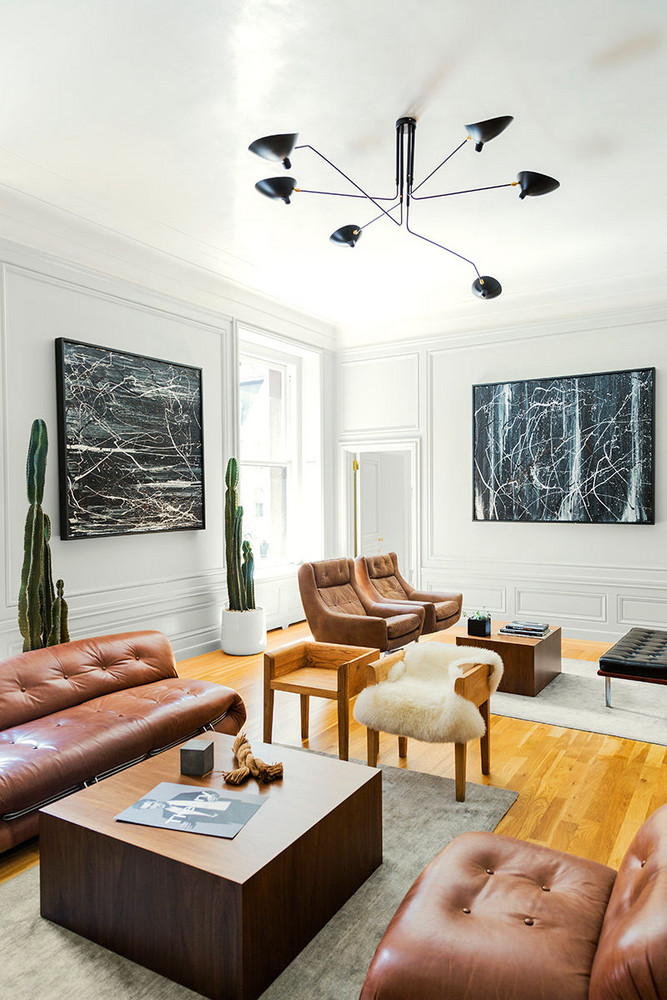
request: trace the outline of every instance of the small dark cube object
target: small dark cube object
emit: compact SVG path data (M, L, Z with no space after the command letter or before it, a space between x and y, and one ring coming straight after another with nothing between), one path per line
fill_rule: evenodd
M467 623L467 630L469 635L481 637L490 636L491 632L491 618L481 619L468 618Z
M202 776L208 773L213 769L214 757L214 745L212 740L192 739L181 747L180 755L181 773L185 775Z

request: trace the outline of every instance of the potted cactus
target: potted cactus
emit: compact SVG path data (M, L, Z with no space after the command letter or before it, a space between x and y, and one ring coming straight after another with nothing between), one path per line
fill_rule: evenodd
M243 508L238 505L238 484L239 478L238 463L235 458L229 458L225 479L226 486L225 501L225 531L228 607L222 611L221 644L223 652L235 655L248 655L261 652L266 648L266 623L264 609L256 607L254 591L254 559L250 543L242 540L242 524Z
M43 420L35 419L32 425L26 465L27 493L29 503L24 532L24 555L18 601L18 625L24 640L23 652L69 641L68 622L68 607L64 597L64 582L59 579L54 588L50 548L51 524L49 517L42 508L48 447L47 427Z

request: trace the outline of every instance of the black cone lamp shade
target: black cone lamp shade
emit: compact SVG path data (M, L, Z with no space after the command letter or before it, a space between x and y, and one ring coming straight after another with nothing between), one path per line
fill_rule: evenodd
M291 133L289 134L280 134L263 137L255 141L248 147L250 151L261 157L271 160L275 160L283 162L285 169L290 169L291 165L289 158L292 153L298 137L298 133Z
M294 190L296 185L296 180L288 176L281 176L262 180L256 183L255 189L269 198L283 200L286 204L290 204L290 197Z
M560 184L556 179L543 174L530 171L521 171L517 176L517 180L521 187L520 199L530 196L537 196L549 193L559 188Z
M502 286L498 280L488 275L484 275L476 279L471 286L474 293L481 298L488 299L494 298L500 295L502 291Z
M362 233L361 227L354 225L349 225L340 228L333 233L329 238L332 243L339 245L347 245L353 248L360 238Z
M465 127L470 137L475 140L475 151L481 151L485 143L498 136L510 125L513 120L513 116L503 116L467 125Z

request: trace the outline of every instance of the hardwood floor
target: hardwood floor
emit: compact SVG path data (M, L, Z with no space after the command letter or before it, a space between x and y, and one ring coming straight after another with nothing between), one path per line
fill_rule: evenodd
M652 812L667 801L667 747L491 715L491 774L485 777L480 773L479 744L471 746L468 756L468 781L514 789L520 796L496 829L500 833L554 847L616 867L640 824ZM218 651L180 662L178 669L180 676L206 679L233 687L241 693L248 709L246 732L251 742L262 738L262 655L235 658ZM398 760L396 738L384 735L380 740L380 762L454 778L453 746L409 743L407 764ZM310 739L304 745L316 750L337 754L336 704L323 699L310 699ZM275 699L273 742L300 745L299 697L278 690ZM0 856L0 882L38 863L38 842L34 840ZM563 656L596 661L610 644L563 638ZM269 649L310 636L305 622L269 633ZM350 757L366 760L365 730L350 719ZM446 638L453 643L457 629L451 629Z

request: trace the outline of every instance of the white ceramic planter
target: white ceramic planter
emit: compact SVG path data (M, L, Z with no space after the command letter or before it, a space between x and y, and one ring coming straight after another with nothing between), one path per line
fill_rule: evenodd
M257 608L252 610L242 611L234 611L226 609L222 610L221 637L221 645L223 652L232 655L249 655L261 652L265 649L267 644L266 625L266 616L263 608Z

